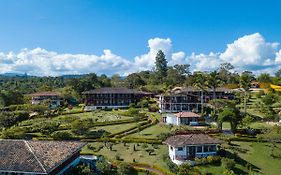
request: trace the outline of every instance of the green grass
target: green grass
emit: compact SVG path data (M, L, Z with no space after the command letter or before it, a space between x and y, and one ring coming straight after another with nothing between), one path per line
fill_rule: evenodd
M137 123L130 123L126 124L122 124L114 125L103 126L91 128L92 131L96 131L100 129L102 129L108 132L113 133L119 132L125 130L134 126L137 126Z
M156 124L158 125L154 125L145 129L138 133L133 134L127 137L131 137L146 138L157 138L157 134L158 135L162 133L166 133L170 132L170 130L168 126L163 124Z
M235 144L240 147L249 150L245 153L238 152L238 155L243 159L250 163L259 168L259 172L262 174L271 175L276 175L281 173L281 159L277 159L270 156L271 152L271 143L267 143L249 142L233 142L233 144ZM277 154L281 155L281 144L276 144L276 147L273 149L275 154Z
M125 162L133 162L133 158L135 161L139 163L143 163L151 165L156 165L168 171L167 167L165 163L162 158L163 156L164 155L168 153L168 149L166 145L158 145L158 149L154 149L151 144L147 144L148 148L143 148L142 145L144 144L139 144L139 147L137 144L133 143L127 143L125 147L123 143L118 143L113 146L113 151L110 151L108 148L104 147L99 151L98 152L94 152L90 150L89 150L86 145L82 150L81 154L87 154L91 153L97 155L102 155L112 161L116 161L115 156L119 155L121 159ZM93 146L98 147L104 144L102 143L94 142L96 143L88 143ZM146 151L145 150L148 149L153 149L156 151L151 155ZM135 144L135 146L137 151L132 150Z
M219 166L211 165L204 165L202 166L198 166L198 167L203 174L210 173L212 173L214 175L219 175L223 174L224 170L224 168L222 166L218 165Z
M89 118L93 119L97 119L98 122L114 121L117 120L128 119L132 117L129 117L120 115L115 111L94 111L92 112L87 112L75 114L71 114L63 115L56 117L53 119L58 119L71 118L69 117L74 118L87 119Z
M273 127L272 126L264 122L254 122L250 124L250 127L256 129L265 129Z

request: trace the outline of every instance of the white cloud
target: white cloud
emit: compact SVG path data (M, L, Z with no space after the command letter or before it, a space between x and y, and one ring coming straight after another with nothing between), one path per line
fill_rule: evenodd
M27 73L31 75L46 76L54 76L66 74L83 74L93 72L100 74L104 73L109 75L117 73L124 75L135 71L150 70L154 67L156 53L161 49L165 54L169 65L180 64L191 64L191 71L197 70L210 71L218 68L221 63L225 62L229 62L235 66L237 70L250 70L256 73L263 71L273 73L277 68L281 67L281 50L278 50L279 43L273 42L266 42L265 38L260 33L255 33L253 34L244 36L227 45L226 50L222 53L216 52L212 52L208 54L197 54L193 53L187 57L184 51L173 52L173 43L170 38L153 38L148 40L148 52L133 59L127 59L113 53L107 49L100 55L88 54L73 54L67 53L63 54L46 50L42 48L28 49L23 49L18 53L10 52L6 53L0 52L0 73L12 72L19 73Z
M263 36L258 33L257 33L250 35L246 35L240 38L232 43L227 45L227 48L225 52L220 55L220 58L224 61L229 62L234 65L238 66L247 67L247 65L262 65L266 64L272 60L275 56L279 44L277 43L272 43L266 42Z
M199 71L201 70L206 71L210 71L215 69L219 67L219 66L222 62L223 61L219 59L219 54L217 53L212 53L212 52L207 55L203 54L199 54L197 55L194 53L193 52L191 56L189 56L188 60L189 60L191 64L191 68L195 71Z
M278 49L279 43L273 42L266 42L264 37L260 33L255 33L250 35L246 35L236 40L232 43L227 45L226 50L222 53L210 53L209 55L201 54L197 55L193 54L189 57L192 62L191 65L194 65L194 70L213 70L219 67L219 64L226 62L228 62L235 66L236 70L240 71L245 70L249 70L259 74L263 70L272 74L275 70L277 65L275 64L280 61L281 64L281 59L280 52L278 56Z
M109 50L104 50L103 54L99 56L94 55L78 54L59 54L55 52L48 51L41 48L37 48L32 50L26 49L21 50L18 54L13 54L15 53L5 55L4 53L0 53L0 66L1 64L0 72L4 73L9 72L24 73L25 72L32 75L47 76L54 76L66 74L82 74L86 73L95 72L100 74L104 73L109 74L118 73L122 73L131 67L132 63L128 60L114 54ZM14 55L8 60L13 60L13 62L6 62L8 55Z
M153 38L155 39L150 39L148 40L148 44L149 52L140 56L136 56L134 60L136 66L136 70L138 71L145 70L153 68L153 67L155 63L155 57L158 51L161 50L165 53L167 60L170 60L171 56L172 42L170 39L170 38L165 39L159 38Z

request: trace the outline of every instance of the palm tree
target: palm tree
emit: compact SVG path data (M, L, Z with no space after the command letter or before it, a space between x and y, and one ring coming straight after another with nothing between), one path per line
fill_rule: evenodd
M251 82L252 78L251 74L250 74L246 72L245 72L241 74L240 79L240 88L241 86L244 90L244 114L246 114L247 110L247 97L249 93L248 93L251 86Z
M214 116L216 113L216 90L221 84L222 86L222 82L219 76L219 73L216 71L214 71L210 73L207 78L206 82L206 86L211 89L212 89L213 93L214 107Z
M195 86L200 89L201 93L201 114L203 114L203 108L204 98L204 94L203 94L206 87L206 75L203 73L202 72L194 74L194 86Z

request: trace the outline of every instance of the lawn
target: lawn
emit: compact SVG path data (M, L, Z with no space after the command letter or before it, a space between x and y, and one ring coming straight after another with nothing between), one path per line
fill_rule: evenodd
M54 119L58 119L73 118L88 119L86 118L96 119L98 123L99 122L103 122L119 120L132 118L130 117L120 115L115 111L94 111L92 112L88 112L73 114L68 114L59 116L54 118Z
M96 152L94 152L91 150L86 146L83 148L81 154L87 154L91 153L97 155L102 155L112 161L116 161L116 156L118 156L125 162L133 162L134 160L139 163L143 163L152 165L156 165L168 171L167 167L165 163L162 158L163 156L164 155L168 153L168 149L166 145L157 145L156 147L150 144L145 144L127 143L124 147L124 143L118 143L114 145L113 144L112 151L106 147L105 148L104 143L99 142L95 142L93 143L89 143L90 145L95 147L97 148L101 146L103 146L103 147L100 151ZM155 151L150 155L149 154L146 150L150 150L150 149ZM134 146L135 144L136 151L134 151Z
M250 124L250 127L256 129L267 129L272 127L272 125L270 125L264 122L254 122Z
M274 175L281 174L281 159L279 158L274 158L270 156L271 152L271 143L267 143L249 142L234 142L232 143L236 145L247 150L248 150L247 153L238 152L238 155L243 159L252 164L258 168L260 173L263 174L270 175ZM272 150L274 150L273 153L277 155L281 156L281 144L276 144L276 147Z
M162 124L156 124L158 125L154 125L145 129L138 133L133 134L127 137L131 137L146 138L157 138L158 135L162 133L166 133L170 132L169 126Z
M137 126L137 123L130 123L126 124L122 124L114 125L103 126L95 127L91 128L92 131L96 131L102 129L106 131L111 133L115 133L125 130L134 126Z

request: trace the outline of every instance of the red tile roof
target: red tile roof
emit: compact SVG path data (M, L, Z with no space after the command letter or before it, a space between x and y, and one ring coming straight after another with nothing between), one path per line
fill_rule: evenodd
M201 116L197 114L192 112L180 112L174 115L178 116L176 117L183 118L194 118L194 117L198 118Z
M213 144L219 144L223 143L221 140L214 138L211 137L206 134L188 134L184 135L175 135L168 138L167 139L164 143L168 145L170 145L174 147L178 147L188 145L196 145Z
M60 165L70 157L76 153L81 150L81 149L85 144L81 142L67 141L36 141L28 140L30 141L22 140L0 140L0 174L4 172L25 172L45 174L49 173L49 172Z
M142 94L146 95L147 94L151 94L151 93L139 91L132 89L125 88L121 87L105 87L101 88L88 91L82 92L82 94Z
M60 93L54 92L48 91L50 92L39 92L31 94L29 95L34 96L60 96Z

